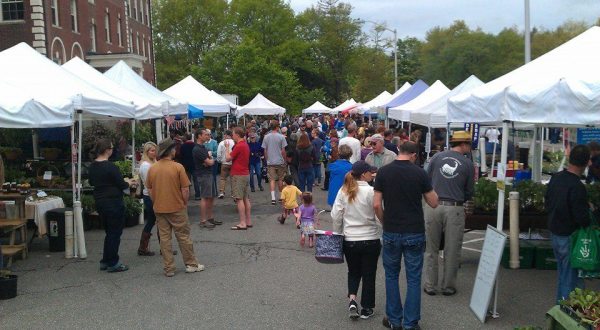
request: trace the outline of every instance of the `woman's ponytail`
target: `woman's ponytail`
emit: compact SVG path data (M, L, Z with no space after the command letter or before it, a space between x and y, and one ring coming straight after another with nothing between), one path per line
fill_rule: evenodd
M351 172L349 172L345 175L344 182L342 187L342 191L348 196L348 200L351 204L356 198L358 191L358 187L357 178L354 177Z

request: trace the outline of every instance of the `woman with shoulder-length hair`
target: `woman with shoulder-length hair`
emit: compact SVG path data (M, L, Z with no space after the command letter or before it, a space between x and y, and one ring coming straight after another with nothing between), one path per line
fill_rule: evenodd
M338 147L338 159L330 163L328 167L330 172L330 178L327 203L332 206L336 197L344 181L344 176L352 169L352 164L349 160L352 155L352 149L347 145L342 145Z
M105 270L109 272L120 272L128 270L128 267L120 262L118 252L122 233L125 223L125 210L123 198L123 190L130 186L123 178L117 166L108 160L113 152L113 143L108 139L101 139L97 141L94 149L95 159L89 167L89 182L94 188L93 192L96 208L104 224L106 236L104 240L103 257L100 263L100 270Z
M358 318L367 319L372 316L375 305L375 283L378 259L381 251L381 227L377 221L373 207L374 189L367 183L373 180L373 174L378 169L362 161L358 161L352 165L352 171L346 174L343 185L336 197L331 213L333 221L333 230L344 234L343 249L348 268L348 280L349 316L354 319ZM356 301L358 288L362 278L361 309L360 314Z
M297 144L298 170L299 184L300 182L299 189L303 192L312 192L312 188L314 183L314 173L313 164L316 160L318 156L309 139L307 133L302 133L299 139Z
M144 217L146 222L141 235L138 251L138 256L153 256L156 254L148 249L151 232L156 222L156 217L153 210L153 204L145 184L150 167L157 161L157 145L152 142L148 142L143 145L143 152L139 171L140 183L143 188L142 193L144 204Z

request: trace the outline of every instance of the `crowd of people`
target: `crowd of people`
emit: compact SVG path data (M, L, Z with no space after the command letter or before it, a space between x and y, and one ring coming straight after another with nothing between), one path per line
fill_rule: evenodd
M173 133L157 145L151 142L145 143L139 172L143 193L146 223L142 232L138 253L141 257L155 255L148 248L152 228L156 223L165 273L169 277L176 275L171 239L174 231L186 268L185 272L198 272L204 269L194 255L187 212L188 201L192 198L200 201L200 227L210 229L222 224L214 215L214 199L229 196L234 200L240 220L231 230L242 231L253 227L251 193L263 189L263 181L269 184L271 205L280 204L281 212L276 220L282 224L292 215L300 232L300 246L314 247L315 230L320 224L319 213L314 204L312 192L315 186L327 191L327 202L331 207L333 230L344 235L343 250L348 269L347 295L350 317L368 319L374 314L377 265L381 253L385 272L386 306L383 325L395 329L419 329L421 294L451 296L457 293L457 281L467 209L464 204L473 198L475 168L470 158L472 139L470 132L454 132L445 151L439 148L423 169L423 134L418 129L409 134L402 128L394 130L349 118L323 116L299 117L254 121L217 133L205 128L198 128L191 134ZM122 190L129 186L114 165L107 161L112 151L111 141L99 140L96 149L97 156L89 171L99 213L105 219L106 235L100 269L110 272L126 271L128 267L119 261L118 251L123 225L118 219L123 219ZM577 222L561 225L566 219L555 219L562 211L552 209L561 202L555 201L549 205L555 250L559 257L559 296L577 284L564 257L565 236L584 223ZM565 199L564 192L556 193L558 176L550 183L546 202ZM400 294L399 283L402 258L406 269L407 290L403 304ZM579 173L585 157L575 148L574 172ZM433 140L443 145L444 134L436 132ZM439 265L439 250L444 248L444 257L441 272ZM575 199L580 200L585 190L577 186ZM564 179L576 186L575 180L564 174ZM357 296L362 281L360 310ZM190 197L190 186L195 192Z

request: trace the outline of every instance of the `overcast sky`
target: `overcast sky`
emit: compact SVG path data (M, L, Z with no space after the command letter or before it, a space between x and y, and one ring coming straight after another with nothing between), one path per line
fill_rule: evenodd
M413 36L424 40L427 31L436 26L446 27L456 20L464 20L470 28L481 27L485 32L497 33L505 27L517 26L521 31L524 27L524 0L374 0L342 0L343 2L350 3L353 7L352 17L360 19L386 23L389 28L398 30L398 38ZM590 24L594 23L600 16L600 0L530 0L531 20L531 27L543 27L549 29L553 29L568 20L582 20ZM292 8L298 13L317 3L317 0L289 0ZM370 28L368 22L365 26L367 32Z

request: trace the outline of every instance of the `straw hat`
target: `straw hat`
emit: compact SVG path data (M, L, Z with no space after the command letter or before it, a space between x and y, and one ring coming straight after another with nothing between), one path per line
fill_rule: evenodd
M469 132L465 131L455 131L452 136L450 140L450 142L471 142L472 140L471 134Z

